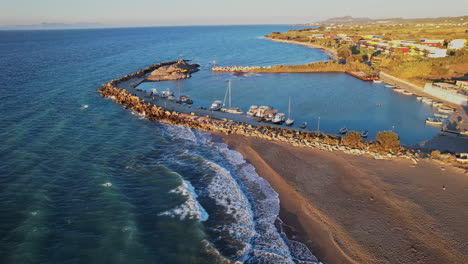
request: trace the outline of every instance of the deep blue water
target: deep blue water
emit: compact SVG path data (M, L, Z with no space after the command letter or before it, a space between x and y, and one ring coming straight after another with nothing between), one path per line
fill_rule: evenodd
M216 74L209 71L213 60L219 65L256 65L297 64L327 59L321 51L298 46L272 42L260 37L273 31L286 31L290 26L218 26L214 27L169 27L85 30L23 31L0 31L0 122L0 201L0 263L220 263L227 259L249 262L292 263L294 252L286 239L272 226L279 209L277 195L238 154L212 139L209 134L144 120L111 101L100 97L96 90L102 83L157 62L177 59L181 56L202 65L202 70L189 79L180 82L183 92L191 95L197 105L207 106L215 99L223 99L227 79L233 79L233 102L246 110L252 104L267 104L286 110L288 96L292 96L294 116L297 122L308 121L311 125L321 116L321 130L334 132L344 125L351 129L375 131L395 127L403 142L412 143L427 139L436 133L436 129L424 127L423 120L432 110L411 98L397 95L381 85L365 83L343 74L280 74L237 78L227 74ZM149 84L160 89L167 87L176 88L177 82ZM301 257L309 260L314 258L304 253Z

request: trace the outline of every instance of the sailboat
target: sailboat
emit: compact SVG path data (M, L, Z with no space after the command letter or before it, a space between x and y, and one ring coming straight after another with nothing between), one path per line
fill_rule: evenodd
M222 109L220 110L228 113L237 114L243 114L243 112L241 109L232 107L231 102L232 93L231 84L231 80L228 80L228 88L227 88L223 104L224 107L226 102L226 97L228 97L228 108L223 107Z
M178 91L179 97L177 101L177 103L188 104L193 104L193 102L190 98L189 96L185 95L181 95L180 81L179 80L177 81L178 85Z
M286 121L285 120L285 125L288 126L292 126L294 123L294 119L291 118L291 97L289 97L288 113L288 117Z

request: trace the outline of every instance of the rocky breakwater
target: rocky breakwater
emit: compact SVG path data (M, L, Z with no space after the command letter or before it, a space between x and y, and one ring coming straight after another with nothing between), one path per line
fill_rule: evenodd
M259 69L270 69L273 67L269 66L235 66L223 67L219 66L217 67L212 67L212 71L217 72L252 72Z
M328 151L340 151L355 155L366 155L371 156L377 159L384 159L398 157L412 159L416 164L417 160L415 152L401 147L390 151L382 149L378 142L371 141L367 142L362 142L357 146L345 146L341 137L335 135L331 135L307 131L303 131L273 126L257 126L225 119L214 119L207 116L197 116L193 113L189 114L171 111L146 101L142 98L131 94L125 89L117 88L119 84L132 78L142 77L148 72L158 67L170 65L167 63L163 63L153 65L145 69L109 82L100 87L98 91L104 97L108 97L123 105L127 109L131 109L137 113L143 115L148 119L164 122L175 125L181 125L192 128L210 132L226 134L235 134L260 138L268 140L285 142L295 146L316 148Z
M180 60L171 64L162 66L155 69L146 77L145 81L152 81L154 82L159 81L178 80L183 79L190 78L192 73L197 72L199 69L200 65L196 64L189 64L184 60Z

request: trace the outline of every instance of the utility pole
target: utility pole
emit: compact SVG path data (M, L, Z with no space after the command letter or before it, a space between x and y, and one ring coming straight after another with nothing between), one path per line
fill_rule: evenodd
M317 131L320 132L320 117L318 117Z

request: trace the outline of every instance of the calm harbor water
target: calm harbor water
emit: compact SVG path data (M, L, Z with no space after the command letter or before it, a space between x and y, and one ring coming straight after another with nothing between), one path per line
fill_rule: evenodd
M321 130L333 132L345 125L352 129L376 131L394 126L404 142L413 143L430 138L437 129L424 127L423 120L432 110L409 97L396 95L382 85L365 83L343 74L280 74L236 78L228 74L215 74L208 70L215 59L218 65L256 65L297 64L326 59L326 55L317 50L264 40L261 36L271 32L289 30L287 26L219 26L215 27L169 27L85 30L23 31L0 31L0 100L0 137L2 141L0 155L0 263L218 263L237 260L249 263L293 263L293 257L310 260L315 258L306 252L299 256L273 224L279 208L276 194L238 154L212 138L209 134L144 120L111 101L100 97L95 89L109 80L156 62L173 60L182 56L202 65L202 70L189 79L180 82L183 92L192 95L196 105L208 106L212 100L224 97L227 79L233 79L233 102L246 110L252 104L267 104L286 110L288 96L292 96L294 116L297 122L308 121L312 124L321 116ZM177 83L145 84L150 88L177 88Z

